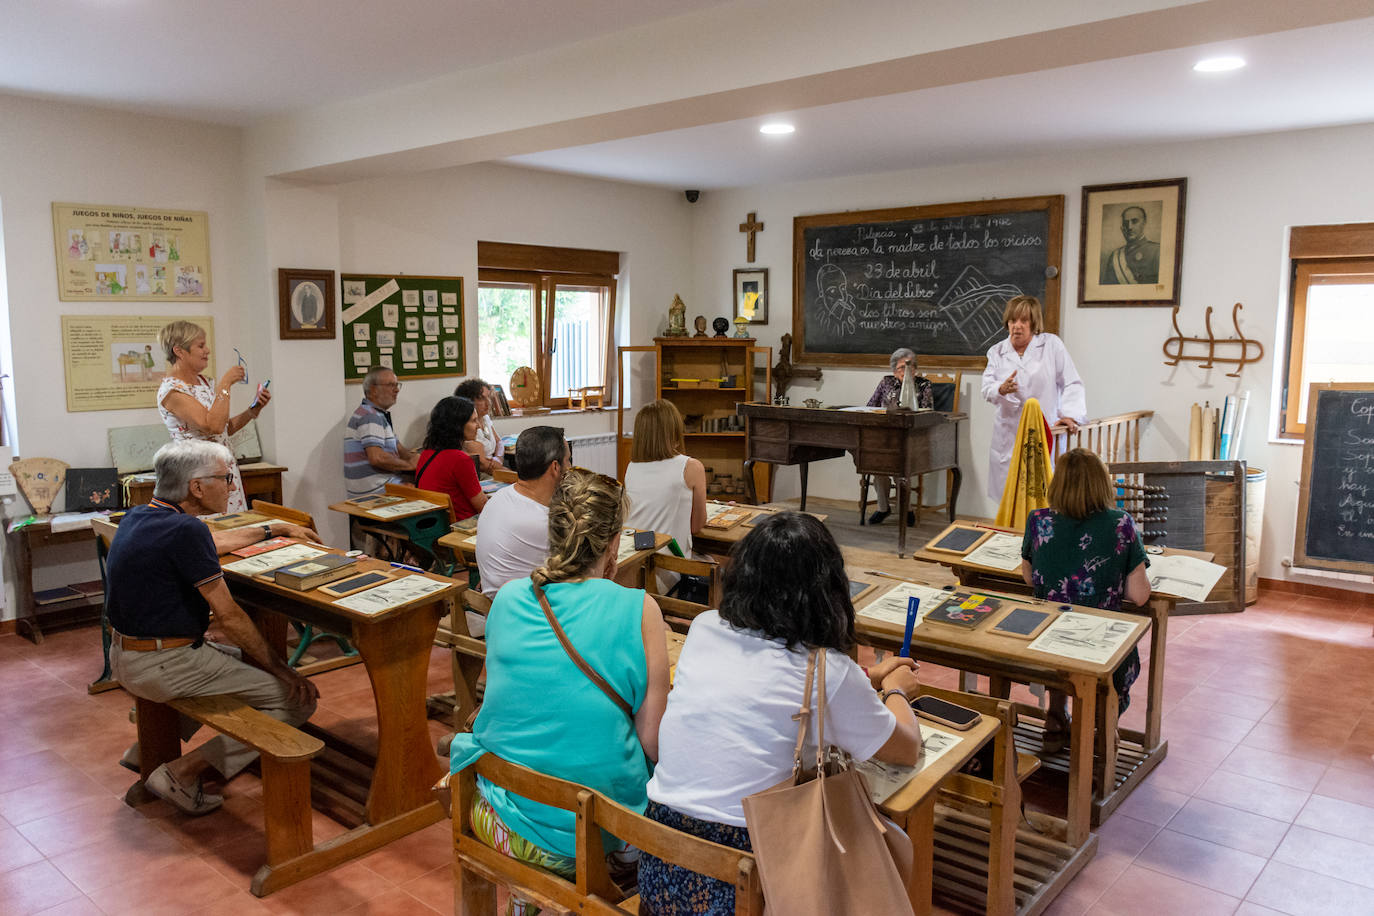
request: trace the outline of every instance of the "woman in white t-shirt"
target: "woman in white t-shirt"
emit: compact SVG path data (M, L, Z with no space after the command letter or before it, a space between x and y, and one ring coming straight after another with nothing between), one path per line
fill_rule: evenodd
M704 467L700 461L685 454L685 429L681 413L671 401L659 399L642 408L635 420L630 464L626 468L624 484L630 503L626 526L669 534L675 539L684 556L690 554L693 536L706 522L706 484ZM660 582L666 587L671 582Z
M480 471L487 474L504 465L503 460L505 448L500 436L496 432L490 416L491 405L494 398L494 390L481 378L463 380L454 390L454 396L465 397L474 402L477 422L476 436L464 448L476 458Z
M846 653L855 644L854 615L843 558L830 532L813 516L787 512L776 514L754 528L736 547L725 573L721 608L696 617L683 646L660 730L658 767L648 785L648 816L671 827L735 848L751 850L741 799L780 783L791 773L797 726L793 716L801 703L810 648L826 650L827 739L860 761L872 757L906 766L917 763L922 741L910 703L918 687L914 661L893 656L865 673ZM645 911L661 916L734 913L734 887L645 854L640 861L639 888Z

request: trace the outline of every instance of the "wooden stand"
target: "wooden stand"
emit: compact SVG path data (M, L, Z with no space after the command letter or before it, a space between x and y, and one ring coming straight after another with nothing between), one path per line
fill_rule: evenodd
M50 519L44 518L11 532L7 535L14 558L16 571L15 592L17 605L16 632L36 645L43 642L44 628L58 629L83 625L99 621L103 610L103 589L39 606L34 599L33 576L33 554L41 549L72 544L95 543L97 537L90 527L55 533L51 530Z

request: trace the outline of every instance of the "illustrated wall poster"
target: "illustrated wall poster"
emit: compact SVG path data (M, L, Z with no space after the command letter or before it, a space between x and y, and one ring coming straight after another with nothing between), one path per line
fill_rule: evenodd
M203 211L168 210L100 204L52 203L54 239L58 269L58 292L60 301L212 301L208 214Z
M205 329L212 360L204 373L214 379L214 320L208 316L135 316L63 315L61 319L67 406L68 412L154 407L157 390L167 371L165 356L158 346L158 333L163 326L175 320L190 320Z

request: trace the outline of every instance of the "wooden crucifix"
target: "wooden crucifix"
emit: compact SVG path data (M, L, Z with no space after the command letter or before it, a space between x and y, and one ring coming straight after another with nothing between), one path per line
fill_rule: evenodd
M755 241L756 233L764 230L764 223L756 221L756 211L752 211L747 214L747 221L739 225L739 231L748 235L747 244L747 262L751 263L755 262Z

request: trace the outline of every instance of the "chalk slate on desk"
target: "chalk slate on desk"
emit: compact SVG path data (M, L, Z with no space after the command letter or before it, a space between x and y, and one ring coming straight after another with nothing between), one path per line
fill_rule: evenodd
M1060 195L795 217L794 222L794 323L800 341L796 363L885 366L893 349L908 345L922 357L939 357L939 365L982 366L987 348L1006 336L1001 314L1008 299L1021 294L1039 297L1045 305L1045 331L1058 331L1059 281L1064 197ZM1046 278L1048 267L1056 268L1054 278Z
M1295 548L1295 562L1297 566L1374 574L1374 384L1312 385L1309 401Z
M943 550L963 554L968 552L990 533L986 530L963 527L953 527L936 541L929 544L927 549Z

